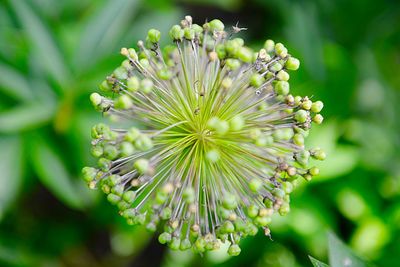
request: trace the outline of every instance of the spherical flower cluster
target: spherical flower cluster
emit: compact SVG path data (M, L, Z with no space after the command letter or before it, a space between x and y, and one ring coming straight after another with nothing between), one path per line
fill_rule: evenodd
M126 59L99 85L103 95L94 92L90 97L95 108L102 113L135 125L129 128L114 128L102 123L92 127L92 154L99 158L97 167L84 167L83 176L91 189L99 188L106 194L108 201L117 206L121 215L131 224L141 224L151 231L162 230L158 240L174 249L186 250L190 248L199 253L220 248L222 242L230 242L229 255L238 255L240 251L239 242L241 238L254 235L262 228L267 236L272 215L276 212L284 216L289 210L289 196L298 177L309 180L319 172L318 168L308 166L310 158L324 160L325 154L320 148L306 149L303 143L313 123L320 124L323 118L319 113L323 107L321 100L313 102L308 98L289 94L289 71L299 69L299 60L291 56L283 44L267 40L262 50L254 51L245 45L243 39L233 36L242 29L235 26L227 31L220 20L215 19L200 26L193 23L189 15L178 25L174 25L168 33L174 44L161 49L159 45L161 33L154 29L149 30L146 40L138 42L138 49L122 48L121 53Z

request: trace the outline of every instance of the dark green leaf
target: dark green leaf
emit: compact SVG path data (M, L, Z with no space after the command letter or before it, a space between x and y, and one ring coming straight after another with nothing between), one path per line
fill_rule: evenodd
M61 158L51 146L48 142L39 137L33 142L32 157L33 166L40 180L52 193L68 206L79 209L83 207L83 203L81 195L79 193L78 185L73 182L69 173Z
M0 219L2 218L2 214L13 201L17 196L22 180L22 150L20 138L13 136L15 137L0 137L0 204Z
M34 128L45 124L51 120L54 115L55 111L54 105L46 105L38 103L22 105L4 112L0 113L0 133L13 133Z
M335 234L329 232L328 236L329 250L329 262L331 267L365 267L368 265L353 253L344 243L337 238Z
M53 39L48 29L27 3L24 1L10 1L10 2L19 18L24 29L31 41L42 63L46 69L58 82L62 83L68 80L69 74L65 66L65 62L59 49Z
M309 255L310 260L312 263L314 267L328 267L330 266L326 264L310 256Z
M75 60L78 68L82 69L95 63L101 56L105 52L110 53L110 51L129 26L128 20L134 15L134 12L138 1L124 0L110 0L96 12L95 12L84 29L82 35Z
M9 66L0 63L0 90L9 95L17 99L24 100L24 101L29 100L33 98L32 92L28 83L25 77L17 71Z

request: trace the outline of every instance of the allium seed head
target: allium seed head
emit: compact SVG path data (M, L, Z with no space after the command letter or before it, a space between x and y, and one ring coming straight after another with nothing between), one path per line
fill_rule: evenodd
M201 26L193 24L191 16L186 16L179 25L174 25L168 33L174 44L161 49L159 45L161 33L154 29L149 30L146 42L138 41L138 50L122 48L121 53L126 59L99 85L103 95L94 92L90 98L96 110L111 117L120 119L138 126L129 128L113 128L101 123L92 128L92 154L99 158L97 167L84 167L82 176L91 188L100 188L112 204L116 205L129 224L144 224L149 231L156 231L157 227L163 229L158 240L174 249L186 250L190 248L199 253L219 248L222 242L230 242L229 254L236 255L240 254L239 242L242 237L256 234L261 227L269 237L271 216L276 212L284 216L289 210L289 195L293 189L293 182L300 177L309 180L320 172L317 168L308 166L310 158L321 160L325 159L325 153L319 148L309 150L304 147L304 141L313 122L320 124L323 119L319 113L323 107L322 101L313 102L307 97L289 95L288 71L299 69L299 60L292 57L283 44L267 40L259 53L245 46L243 39L233 37L240 29L237 25L228 31L222 22L216 19Z

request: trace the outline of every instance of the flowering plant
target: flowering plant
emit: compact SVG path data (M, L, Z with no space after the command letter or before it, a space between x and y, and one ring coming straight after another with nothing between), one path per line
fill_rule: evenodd
M241 28L235 26L230 30L225 30L224 24L219 20L215 19L200 26L194 23L189 15L178 25L174 25L169 33L174 45L167 46L162 50L159 45L161 33L154 29L149 30L146 40L138 42L138 51L132 48L121 48L121 54L126 58L118 68L100 84L103 95L94 92L90 97L95 109L110 117L134 122L137 127L125 128L113 128L101 123L92 128L92 154L99 158L97 167L84 167L83 175L90 188L101 188L111 203L117 205L121 215L126 218L129 224L144 224L149 231L156 231L158 225L165 229L159 236L159 242L168 244L171 248L184 250L190 248L199 253L219 248L221 242L230 241L229 255L240 254L239 240L243 237L256 234L259 228L270 234L268 226L274 213L285 214L289 211L290 194L299 177L309 180L319 172L318 168L308 166L310 157L320 160L325 159L325 154L320 148L306 149L303 143L313 122L319 125L324 119L319 113L323 107L322 101L312 102L309 98L289 95L288 70L298 70L299 60L291 56L283 44L267 40L263 48L257 52L244 45L243 39L233 37Z

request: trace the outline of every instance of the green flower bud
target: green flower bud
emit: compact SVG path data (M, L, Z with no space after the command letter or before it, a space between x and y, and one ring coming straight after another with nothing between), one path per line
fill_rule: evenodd
M301 147L305 146L304 145L304 136L301 134L298 133L294 135L293 138L293 143Z
M160 234L158 238L158 240L161 244L165 244L170 242L172 238L171 236L172 235L166 232L165 232L161 234Z
M117 185L111 188L111 192L114 194L120 196L121 198L124 191L124 185L120 184Z
M136 128L135 127L131 127L127 132L124 138L125 140L129 142L133 142L137 140L137 139L140 135L140 131Z
M285 216L286 215L290 212L290 208L289 204L285 203L281 205L278 211L281 216Z
M111 163L112 162L108 159L104 158L100 158L98 161L98 165L101 170L105 172L107 172L109 170Z
M313 118L313 122L315 122L317 124L321 124L323 121L323 116L320 114L316 114Z
M146 151L152 148L153 147L153 143L151 139L151 138L146 135L140 135L135 141L135 147L140 150L142 151Z
M299 110L296 112L294 117L296 121L300 123L304 123L306 122L309 115L307 111L303 110Z
M172 77L172 73L168 68L165 68L161 69L158 73L158 77L163 80L170 80Z
M311 111L315 113L319 113L323 108L323 102L321 101L317 101L313 103L312 102Z
M253 218L257 216L259 211L259 210L258 206L254 205L250 205L247 209L247 213L250 218Z
M286 95L288 94L290 89L289 84L288 82L281 80L283 81L280 81L276 82L275 87L274 86L275 92L279 95Z
M298 69L300 65L300 61L296 58L292 57L289 57L286 62L285 64L285 68L289 70L296 70Z
M224 233L233 233L235 229L235 228L232 222L230 221L225 221L221 227L221 231Z
M256 73L252 75L250 79L250 83L253 87L257 88L261 86L263 84L264 80L263 76L259 75L261 74Z
M121 200L120 196L119 196L111 193L107 195L107 199L111 204L115 205Z
M293 190L293 184L289 182L283 182L282 185L282 189L286 194L290 194Z
M99 89L104 92L110 92L112 88L111 87L107 80L105 80L99 85Z
M278 43L276 44L275 45L275 54L280 57L283 58L287 57L288 51L282 43Z
M250 48L244 47L240 47L238 51L237 56L240 60L246 63L248 63L252 62L254 58L254 54L252 50Z
M88 182L95 180L98 170L92 167L84 167L82 170L82 176L85 181Z
M154 233L156 231L157 227L155 223L153 222L149 222L146 226L146 230L147 230L152 233Z
M122 216L127 219L133 219L136 215L136 210L134 209L127 209L123 211Z
M143 174L147 172L149 168L149 161L147 159L141 158L134 162L134 168L141 174Z
M258 192L258 191L262 186L262 182L261 180L257 178L254 178L250 181L249 186L250 190L254 192Z
M284 81L288 81L290 77L288 73L286 71L282 70L280 70L277 74L276 76L278 80Z
M222 199L222 203L224 208L232 210L236 208L238 203L237 202L235 195L229 193L225 193Z
M181 41L184 35L184 31L182 29L179 25L174 25L171 29L169 33L170 37L175 41Z
M232 244L229 248L228 250L228 254L231 256L237 256L239 255L241 251L240 247L236 244Z
M93 93L90 95L90 99L94 107L98 107L101 103L102 102L102 98L101 95L100 95L97 93Z
M311 168L310 168L308 172L313 176L317 176L319 173L320 172L318 168L317 167L313 167Z
M210 30L213 31L223 31L224 29L224 25L220 20L216 19L213 20L208 23L209 25Z
M110 159L108 160L112 160L114 159L118 156L119 152L115 146L111 145L108 145L104 147L104 151L103 153L105 158Z
M233 131L238 131L242 130L245 124L245 122L241 115L235 115L229 122L229 128Z
M269 217L263 217L257 216L254 221L256 225L261 226L259 227L264 227L271 223L271 218Z
M94 146L93 145L91 149L91 153L94 157L98 157L97 158L102 156L103 154L103 147L100 145L95 145Z
M310 152L308 151L301 151L296 157L297 162L302 165L305 166L307 165L309 160L310 154Z
M140 83L140 88L141 92L145 93L143 94L148 94L152 91L153 87L153 82L149 79L145 78L147 79L143 79Z
M310 151L311 156L316 159L319 160L324 160L326 157L326 153L321 149L314 149Z
M269 70L272 72L279 72L282 68L283 66L278 62L276 62L274 63L269 66Z
M126 157L132 155L135 151L135 149L132 143L128 142L122 142L120 145L120 150L121 156Z
M147 36L150 41L150 42L154 43L158 43L161 37L161 35L160 31L159 31L155 29L150 29L148 32Z
M115 77L120 80L124 80L128 78L127 70L123 67L117 67L119 68L115 69L113 73L114 77Z
M235 70L239 68L240 66L240 61L236 59L230 58L228 58L225 63L228 68L232 70Z
M279 198L283 198L285 195L285 191L280 188L274 188L272 191L272 193L275 197Z
M160 213L160 215L161 219L166 220L170 219L172 214L172 212L171 208L167 207L166 207L162 209Z
M269 53L273 52L275 48L275 44L273 40L266 40L264 44L264 47L267 53Z
M312 105L312 101L310 100L305 100L304 102L303 100L302 107L302 108L306 110L310 110Z
M206 241L205 241L204 237L200 237L202 236L198 237L194 244L194 247L192 248L196 249L194 250L200 253L205 252Z
M184 35L185 39L189 40L193 40L195 37L195 30L192 28L185 28L184 31Z
M131 92L137 92L139 89L140 84L139 79L135 76L131 76L133 77L128 78L127 83L127 90Z
M173 250L178 250L180 248L180 244L181 242L179 238L177 237L173 237L170 243L169 242L169 247Z
M122 197L124 201L128 202L129 203L133 203L133 200L134 202L136 196L136 192L130 190L125 192L124 192Z
M122 177L118 175L117 175L113 174L115 175L110 175L107 180L108 180L108 184L111 186L115 186L121 183L122 179Z
M180 250L184 251L189 249L189 247L190 249L192 245L189 239L187 238L186 238L182 240L180 244Z

